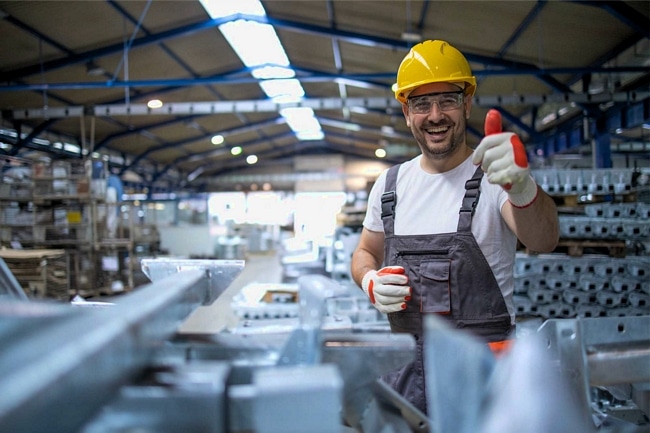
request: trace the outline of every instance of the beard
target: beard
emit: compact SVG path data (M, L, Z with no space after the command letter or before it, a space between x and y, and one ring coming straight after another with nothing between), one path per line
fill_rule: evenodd
M412 131L423 154L428 157L435 159L444 159L458 152L461 147L465 142L466 119L462 115L459 120L459 124L455 124L446 122L428 125L434 127L446 126L450 127L449 133L452 134L447 136L442 140L438 141L434 141L420 130L416 131Z

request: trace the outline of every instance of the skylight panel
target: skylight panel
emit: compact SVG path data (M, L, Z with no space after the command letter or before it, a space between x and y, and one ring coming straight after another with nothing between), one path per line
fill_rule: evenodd
M298 102L305 94L300 82L295 78L295 72L291 69L289 60L273 26L262 22L245 19L244 15L263 17L267 16L260 0L199 0L212 19L233 17L233 20L220 25L219 29L245 66L251 69L251 74L262 81L258 84L267 96L277 103ZM279 111L299 140L318 140L324 137L321 127L311 108L301 108L293 107Z
M237 14L242 14L260 16L266 16L265 11L259 0L199 0L211 18L215 19Z
M299 139L310 139L308 140L321 139L323 136L322 131L319 123L314 114L313 110L308 107L288 107L280 110L280 114L286 119L289 126L297 135Z
M252 71L252 75L256 78L260 79L283 78L291 78L295 77L295 72L291 69L286 67L268 66L262 66L257 68Z
M294 79L289 79L287 80L268 80L259 82L261 87L268 97L272 99L276 103L281 103L298 102L304 95L304 91L298 80Z
M238 55L246 67L253 67L262 65L289 66L289 61L276 33L274 28L270 25L246 20L239 20L222 24L219 28L226 39Z

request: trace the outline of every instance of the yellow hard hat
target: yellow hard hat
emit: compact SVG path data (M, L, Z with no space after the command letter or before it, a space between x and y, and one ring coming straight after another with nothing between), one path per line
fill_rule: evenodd
M448 82L461 85L464 83L465 94L472 96L476 89L476 78L472 74L470 66L463 54L447 42L440 40L428 40L413 46L400 65L397 74L397 81L392 87L396 99L405 104L409 94L416 88L425 84L440 82Z

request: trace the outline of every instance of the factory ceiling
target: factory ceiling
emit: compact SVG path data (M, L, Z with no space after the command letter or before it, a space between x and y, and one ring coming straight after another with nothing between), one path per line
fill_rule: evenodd
M391 91L398 65L412 44L424 39L445 39L465 53L479 82L468 127L470 144L478 143L486 110L495 107L502 111L505 127L522 135L532 151L546 156L589 141L593 133L610 136L615 149L625 149L625 142L648 142L647 134L650 49L650 1L471 1L261 0L265 15L237 14L213 19L199 1L0 1L0 109L2 113L0 154L28 159L34 152L48 150L54 157L98 153L109 156L114 171L133 174L151 188L211 190L220 177L287 165L298 155L341 155L348 160L376 160L375 150L385 149L387 163L403 161L418 152ZM305 94L300 100L271 100L257 68L246 66L223 31L225 25L242 19L271 26L285 51L291 77L297 79ZM292 130L290 108L310 107L322 133L305 141ZM247 35L238 38L264 51L266 38ZM159 109L146 106L152 98L163 102ZM245 161L250 154L258 157L254 167ZM241 148L241 154L233 155L232 148ZM213 144L215 134L223 138Z

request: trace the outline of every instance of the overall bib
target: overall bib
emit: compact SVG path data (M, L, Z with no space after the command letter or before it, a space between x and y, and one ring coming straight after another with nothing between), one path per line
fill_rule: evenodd
M416 341L416 356L414 361L382 378L426 415L426 401L423 356L422 319L424 313L435 313L446 319L452 327L467 330L489 343L509 339L514 329L505 301L490 267L471 231L472 218L480 196L480 185L483 173L479 166L471 179L466 182L456 233L416 235L395 235L394 230L396 195L396 183L399 165L389 168L381 201L385 237L384 266L395 265L404 266L412 291L412 297L405 310L387 315L392 332L412 333Z

